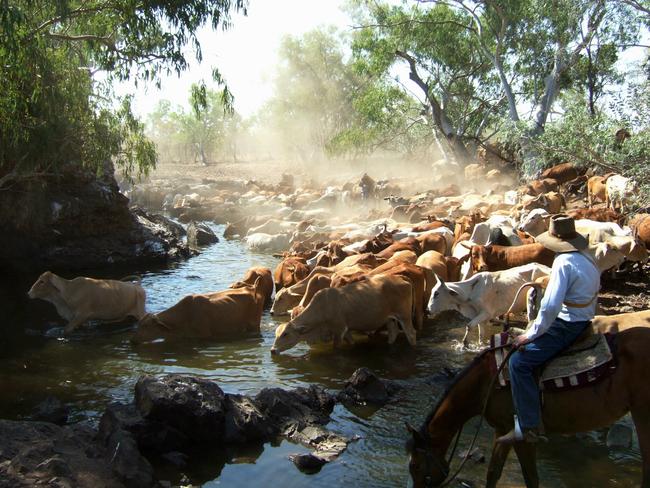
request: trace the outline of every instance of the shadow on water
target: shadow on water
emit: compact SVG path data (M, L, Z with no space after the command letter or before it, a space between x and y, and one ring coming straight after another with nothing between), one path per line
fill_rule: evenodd
M405 486L408 478L404 420L419 426L444 388L444 381L431 381L431 377L445 369L463 367L475 354L460 351L455 347L465 331L456 315L444 315L428 323L413 349L401 339L391 347L381 340L363 340L336 350L326 344L311 348L301 345L276 357L269 354L276 326L285 320L263 315L260 336L228 342L208 344L196 341L134 345L128 342L134 326L131 321L120 324L89 324L69 337L60 337L64 324L51 304L27 298L26 293L37 275L0 276L0 359L3 365L0 374L0 416L4 418L27 418L35 405L51 394L58 397L72 408L73 420L89 419L96 422L109 401L131 401L134 383L141 374L186 373L215 379L226 392L255 393L265 387L293 387L314 384L338 390L357 367L366 366L386 378L409 381L394 401L379 409L335 407L329 429L351 436L361 435L340 458L313 475L302 475L287 459L288 454L307 451L304 447L282 442L233 450L194 453L183 471L191 483L206 486L248 487L280 485L284 488L341 486L351 483L357 488ZM78 274L111 279L139 273L147 293L147 311L158 311L175 304L183 295L224 289L252 266L275 266L278 260L268 255L249 253L239 241L222 240L192 259L163 268L87 270ZM607 448L602 433L578 437L558 437L539 448L539 467L543 487L637 487L640 477L639 446L613 451ZM501 488L524 485L514 455L506 465ZM486 464L469 464L461 476L480 487L485 476ZM164 460L157 464L160 477L181 484L180 473ZM477 443L489 458L492 431L485 425ZM469 443L476 424L473 420L465 428L459 452ZM57 270L64 278L74 277L64 270Z

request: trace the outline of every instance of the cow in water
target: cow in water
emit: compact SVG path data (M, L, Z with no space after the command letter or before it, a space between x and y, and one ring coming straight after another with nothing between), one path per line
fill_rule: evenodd
M89 320L120 321L130 316L140 320L145 314L145 292L138 279L135 283L126 281L95 279L84 277L78 277L71 280L67 280L49 271L40 275L29 291L28 296L33 299L41 299L54 304L59 315L68 321L65 330L66 335L72 332L78 327Z

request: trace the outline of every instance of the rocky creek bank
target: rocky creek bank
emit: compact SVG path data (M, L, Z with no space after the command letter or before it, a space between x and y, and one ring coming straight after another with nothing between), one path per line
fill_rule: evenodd
M131 265L161 263L190 256L190 251L183 238L184 230L165 217L129 207L129 199L120 192L113 174L112 164L107 164L102 174L76 167L64 168L59 174L32 179L20 180L0 193L0 230L3 236L3 251L0 255L0 269L23 271L27 270L100 268L111 265Z
M108 406L96 428L84 423L60 426L50 422L0 420L0 487L46 486L61 487L140 487L172 486L171 481L157 479L153 465L168 464L181 474L192 462L192 453L199 449L212 450L247 445L257 445L283 438L308 447L312 452L289 456L295 465L304 472L315 472L324 464L337 458L354 439L329 431L326 427L335 403L384 405L401 387L395 383L381 378L363 367L356 371L337 395L313 385L289 390L278 388L265 388L254 396L224 393L216 382L198 377L174 374L158 377L143 375L136 383L133 402L129 404L114 403Z

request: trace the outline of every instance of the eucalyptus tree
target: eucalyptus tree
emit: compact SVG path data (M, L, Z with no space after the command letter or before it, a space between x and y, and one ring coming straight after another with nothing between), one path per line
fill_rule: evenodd
M353 14L358 25L353 40L353 51L359 65L363 65L368 73L390 79L398 62L408 65L409 78L415 85L425 108L424 114L428 117L436 132L442 135L455 156L464 162L467 155L464 140L480 137L486 127L496 122L505 107L504 98L500 93L498 79L495 75L491 65L477 49L474 36L467 26L473 21L467 12L440 3L423 9L420 5L397 5L386 3L359 1L354 6ZM393 81L405 90L410 89L397 80Z
M199 61L202 55L196 32L201 27L228 28L233 11L246 12L247 0L190 0L186 2L118 0L5 0L0 2L0 71L3 83L0 99L0 188L17 178L57 172L62 165L81 165L99 167L107 160L112 160L127 173L145 171L155 163L156 155L152 144L144 136L143 124L132 115L129 97L117 100L110 86L115 79L159 83L162 74L183 72L188 66L187 44ZM220 72L214 71L214 78L221 82Z

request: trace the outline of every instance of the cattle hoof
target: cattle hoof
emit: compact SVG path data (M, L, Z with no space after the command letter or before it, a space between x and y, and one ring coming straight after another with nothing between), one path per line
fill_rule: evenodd
M278 353L278 351L274 349L270 349L272 350L270 351L272 355L277 355Z

